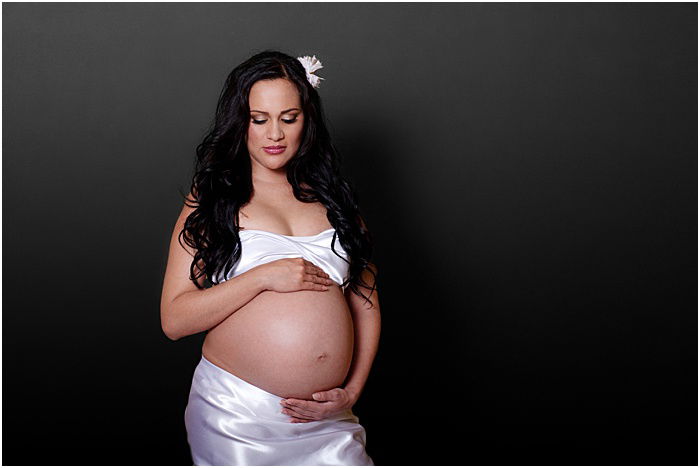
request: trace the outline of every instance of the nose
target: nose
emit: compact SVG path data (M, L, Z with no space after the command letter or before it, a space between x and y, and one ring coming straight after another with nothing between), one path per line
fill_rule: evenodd
M276 142L284 138L284 134L282 130L281 126L279 122L273 122L270 131L268 135L268 138Z

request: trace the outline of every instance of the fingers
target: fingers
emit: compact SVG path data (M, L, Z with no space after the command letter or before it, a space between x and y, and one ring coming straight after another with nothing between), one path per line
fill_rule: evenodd
M311 262L301 257L305 268L305 274L303 278L303 282L307 289L322 290L327 290L330 285L334 283L334 281L330 279L330 275L328 274L322 269Z
M287 399L284 404L284 408L298 412L301 417L305 417L307 418L317 416L320 414L320 411L311 407L310 405L315 405L319 404L315 402L307 402Z
M305 423L317 421L318 420L305 419L297 418L293 418L289 420L291 421L289 422L296 423Z
M302 259L307 271L309 271L317 274L322 275L328 276L323 269L322 269L313 263L306 259L302 257L299 258L303 258Z
M329 286L328 286L324 284L319 284L318 282L310 281L305 281L304 280L303 285L306 289L310 289L317 290L325 291L329 289Z
M322 418L322 414L318 411L311 409L305 402L296 402L292 400L286 400L281 411L282 413L292 417L292 422L306 422L318 420Z
M292 418L288 422L306 422L317 421L321 418L315 418L303 416L297 411L288 408L282 410L282 414L283 413Z
M307 265L305 270L307 273L316 275L322 277L328 278L330 277L325 271L318 267L312 264L308 265Z
M295 409L290 409L288 408L281 411L284 414L289 416L293 418L309 420L318 420L321 418L317 415L313 416L306 415Z
M323 275L307 272L305 276L305 280L307 280L307 278L312 278L316 279L321 283L326 284L330 284L330 277L324 273Z
M306 274L305 276L304 274L304 281L308 282L317 283L323 285L329 285L333 282L329 278L321 277L314 275L310 274Z

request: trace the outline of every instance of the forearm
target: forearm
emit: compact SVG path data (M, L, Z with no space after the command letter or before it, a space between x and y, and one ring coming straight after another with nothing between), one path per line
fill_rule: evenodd
M229 280L204 290L190 291L175 298L164 313L168 315L164 322L167 326L166 335L174 340L211 329L246 304L261 292L265 290L263 278L256 267Z
M381 327L381 318L378 303L372 308L353 311L353 317L355 332L354 356L344 388L352 396L353 401L357 401L365 385L378 349Z

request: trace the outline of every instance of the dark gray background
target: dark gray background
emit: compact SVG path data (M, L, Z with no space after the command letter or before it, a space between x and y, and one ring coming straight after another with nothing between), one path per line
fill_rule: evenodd
M203 334L172 342L160 330L159 303L169 238L192 174L195 147L211 120L225 76L239 62L269 46L294 55L316 55L323 63L321 89L333 135L375 237L383 327L380 349L363 395L354 409L368 433L367 450L379 465L543 465L697 465L697 3L559 4L154 3L3 3L3 464L190 464L182 414Z

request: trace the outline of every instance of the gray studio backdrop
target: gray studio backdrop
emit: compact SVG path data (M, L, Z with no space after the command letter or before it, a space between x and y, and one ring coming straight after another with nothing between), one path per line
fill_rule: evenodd
M377 464L486 465L697 464L697 133L697 4L490 3L3 3L3 464L190 464L182 415L203 335L170 342L160 330L159 302L169 238L192 174L195 148L211 120L224 79L235 65L262 49L275 48L293 55L315 55L323 62L321 94L346 173L358 189L361 207L375 236L384 333L373 371L355 410L368 433L368 451Z

